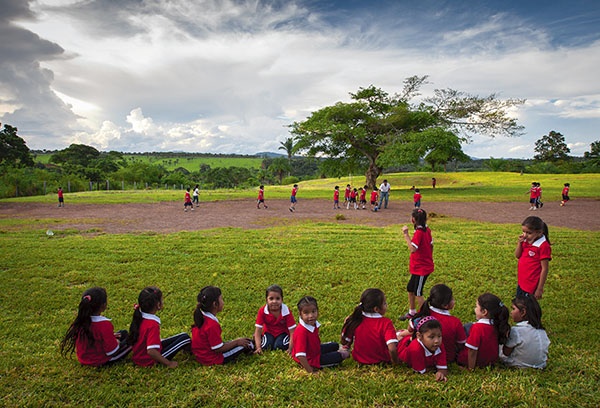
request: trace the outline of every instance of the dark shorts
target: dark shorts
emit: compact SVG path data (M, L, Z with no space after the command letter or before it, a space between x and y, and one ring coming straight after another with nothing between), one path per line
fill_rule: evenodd
M297 201L297 200L295 196L291 196L290 200L292 204L293 203L296 203Z
M528 201L532 204L535 204L537 202L537 198L530 198L530 201Z
M63 197L59 197L58 200L59 203L63 203L64 202L64 198Z
M415 275L411 274L411 277L407 285L407 291L413 293L417 296L423 296L423 291L424 285L427 279L428 275L424 276Z
M191 206L193 206L192 202L185 202L184 205L184 207Z
M562 195L562 200L565 201L569 201L570 199L571 198L567 195Z

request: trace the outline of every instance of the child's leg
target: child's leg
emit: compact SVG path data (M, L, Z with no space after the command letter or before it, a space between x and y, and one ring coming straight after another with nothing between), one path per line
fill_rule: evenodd
M321 351L320 364L321 368L330 367L336 366L340 364L346 357L339 352L339 344L335 342L330 342L321 344Z
M166 358L170 360L181 350L183 349L187 351L191 351L191 339L187 333L181 333L162 340L162 355Z
M275 338L274 340L274 344L273 349L276 350L288 350L290 338L288 334L283 333Z
M264 333L262 337L261 343L261 347L263 350L274 349L275 339L272 334L268 333Z
M242 346L238 346L224 353L223 354L224 359L223 364L226 364L235 361L240 355L244 353L249 354L247 353L252 353L254 349L253 343L251 343L251 348L248 349Z

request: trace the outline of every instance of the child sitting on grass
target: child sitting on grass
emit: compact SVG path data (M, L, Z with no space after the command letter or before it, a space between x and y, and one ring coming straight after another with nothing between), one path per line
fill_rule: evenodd
M107 308L107 294L105 289L100 287L94 287L84 291L79 304L77 317L68 330L61 344L61 351L62 355L72 354L74 350L81 365L101 366L121 360L131 351L131 347L127 345L127 330L122 330L115 333L111 320L101 315Z
M394 325L389 318L384 317L387 310L387 302L384 292L375 288L369 288L362 293L359 304L355 308L352 314L346 318L342 330L342 345L347 346L354 345L352 353L354 360L361 364L368 364L389 363L398 364L397 341Z
M263 349L288 350L296 325L294 317L287 305L283 303L283 289L277 285L271 285L266 290L266 304L258 310L255 326L254 340L256 349L254 352L260 354Z
M327 367L332 367L338 365L345 359L349 357L349 351L342 349L341 351L339 344L335 342L325 343L321 344L319 335L318 308L317 302L315 298L308 296L304 296L297 304L299 315L299 323L293 334L292 351L292 358L308 372L313 373L322 368Z
M546 367L548 352L550 341L542 325L542 312L538 302L533 296L517 296L512 302L511 316L516 325L511 328L509 336L504 345L500 354L500 360L509 367L530 368L542 369Z
M436 381L447 381L447 371L446 354L442 338L442 328L440 322L432 316L426 316L414 319L415 329L413 335L402 338L398 347L400 360L404 362L416 372L423 374L428 371L436 369Z

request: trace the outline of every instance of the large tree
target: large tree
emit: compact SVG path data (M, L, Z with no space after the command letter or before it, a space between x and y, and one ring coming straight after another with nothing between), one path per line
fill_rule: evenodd
M17 128L5 123L3 128L0 132L0 165L6 165L20 167L30 167L34 165L34 162L29 149L26 145L26 141L17 135Z
M307 151L309 156L320 155L331 161L357 163L366 162L366 180L369 187L375 186L377 177L382 173L383 166L414 162L415 157L423 158L429 154L436 163L441 163L441 151L445 150L449 159L463 157L453 149L431 146L431 137L421 137L425 131L434 129L446 139L445 146L453 145L447 139L454 139L454 144L469 140L469 133L476 132L494 137L498 135L514 136L520 134L522 127L508 115L509 109L524 102L516 99L500 100L493 94L484 98L449 89L435 90L433 96L417 104L410 103L418 95L422 86L427 83L427 76L406 78L402 93L393 95L373 86L362 88L355 94L349 93L352 101L347 103L340 102L313 112L306 120L291 124L291 133L295 136L297 151Z
M567 145L564 137L560 132L550 131L548 135L545 135L535 142L535 146L534 150L537 154L533 157L536 161L545 162L557 162L569 159L570 150Z
M71 144L70 146L53 154L50 158L50 162L58 164L67 164L87 167L94 161L100 157L101 153L96 149L94 147L82 144Z

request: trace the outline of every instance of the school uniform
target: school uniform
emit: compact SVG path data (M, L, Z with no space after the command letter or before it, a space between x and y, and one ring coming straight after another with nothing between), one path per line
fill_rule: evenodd
M411 337L404 337L398 346L399 352L399 359L404 362L415 371L421 374L424 374L428 368L437 368L438 370L447 369L446 356L446 352L443 343L433 352L426 348L419 339L411 339Z
M292 357L296 362L300 364L298 357L306 357L309 365L316 369L333 366L339 364L343 359L341 355L337 350L339 349L339 344L332 342L320 344L319 330L320 324L318 321L315 326L309 325L299 318L299 323L293 334Z
M498 350L499 346L498 339L498 334L490 319L480 319L472 325L464 349L458 354L458 362L462 365L468 365L468 349L477 350L476 366L483 367L494 364L498 359Z
M391 361L388 345L393 343L397 343L396 331L392 321L378 313L370 313L362 312L363 319L354 331L352 338L349 338L343 335L347 341L353 343L352 358L360 364L367 364L390 363Z
M161 340L160 335L160 326L161 322L159 317L153 314L141 312L142 317L142 321L140 325L139 334L137 341L133 346L133 350L132 359L134 363L140 366L152 366L157 362L148 354L148 350L153 349L157 349L162 356L168 359L172 359L178 351L186 347L190 344L190 336L186 333L181 333Z
M562 200L565 201L565 202L570 200L569 193L569 187L565 186L562 191Z
M296 322L289 308L286 304L282 304L280 315L276 317L268 311L268 305L265 305L259 309L256 318L255 326L263 331L263 342L265 341L265 337L272 336L273 344L277 344L277 339L281 336L289 336L290 331L296 328ZM285 338L281 340L286 347L289 342L289 337L286 343Z
M430 229L426 226L424 227L418 226L415 230L410 244L418 250L410 254L409 264L410 274L421 276L426 276L432 273L434 269L433 256L432 258L433 248L433 240Z
M419 208L420 207L422 195L419 193L415 193L413 197L414 204L415 208Z
M222 329L216 316L208 312L202 312L204 318L204 322L201 327L193 326L192 331L191 350L195 357L197 362L207 366L223 364L233 360L246 349L241 346L237 346L223 353L215 351L224 345L222 338Z
M371 192L370 200L370 204L372 205L376 205L377 203L378 196L378 192L374 190L374 191Z
M548 352L550 341L545 330L541 329L536 329L526 321L522 321L512 327L509 337L504 345L513 349L510 356L506 356L500 351L500 360L505 364L513 367L542 369L546 367Z
M551 246L543 235L530 245L526 240L521 243L522 251L521 255L518 260L518 285L525 293L534 294L539 282L542 268L541 261L546 259L551 261Z
M94 340L93 346L90 346L87 336L81 335L76 339L76 353L78 361L83 365L100 366L104 365L109 362L124 358L132 348L124 345L122 348L119 341L115 336L114 329L110 319L100 315L91 316L91 323L90 327Z
M460 344L465 344L466 340L466 334L462 323L459 318L452 316L448 310L440 309L434 307L430 307L430 315L436 318L440 323L442 327L442 338L445 348L447 361L448 363L456 361L457 355L457 346Z

